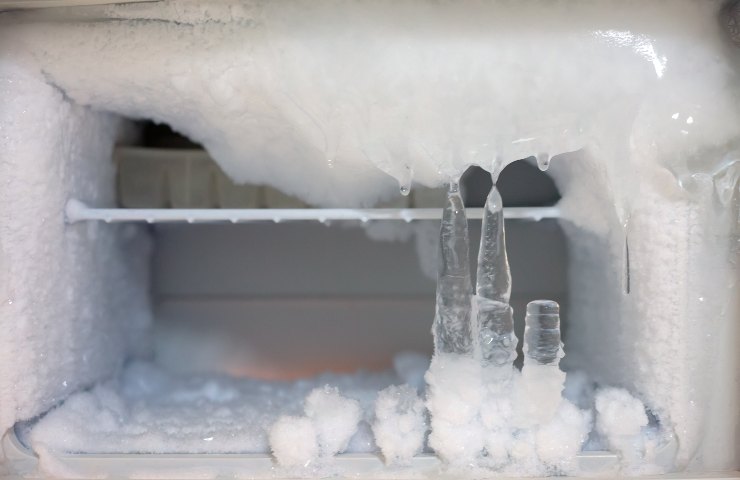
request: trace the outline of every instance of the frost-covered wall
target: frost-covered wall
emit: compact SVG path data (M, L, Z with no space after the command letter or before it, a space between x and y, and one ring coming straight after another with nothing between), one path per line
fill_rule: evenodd
M738 467L738 404L740 397L737 346L740 341L737 300L738 258L737 238L738 216L737 176L740 170L736 164L716 176L694 175L695 186L690 191L680 188L668 173L648 167L642 169L635 206L626 224L619 223L601 162L592 155L581 151L553 164L553 173L561 188L569 193L560 204L568 220L563 223L569 242L569 331L566 362L570 367L585 370L602 384L621 385L637 393L661 422L673 429L679 442L678 467L725 469ZM732 178L728 192L725 176Z
M77 105L44 80L37 68L30 68L0 48L0 133L0 326L0 436L17 421L27 419L44 412L73 392L113 373L127 356L145 350L144 334L149 324L148 283L148 263L149 241L137 227L115 227L90 224L65 225L64 205L71 196L102 205L114 204L114 167L110 157L120 122L114 116Z

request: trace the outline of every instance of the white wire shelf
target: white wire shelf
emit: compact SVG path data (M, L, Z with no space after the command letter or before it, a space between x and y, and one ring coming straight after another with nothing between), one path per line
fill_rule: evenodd
M318 221L324 223L336 221L358 221L365 222L384 220L400 220L408 223L417 220L440 220L442 211L438 208L391 208L369 209L325 208L282 209L265 208L251 209L144 209L122 208L93 208L78 200L72 199L67 202L65 211L68 224L84 221L100 221L108 223L135 222L158 223L227 223L272 222L277 223L293 221ZM509 219L538 221L543 219L559 217L559 209L555 207L512 207L504 209L505 218ZM468 219L482 219L483 208L467 208L466 213Z

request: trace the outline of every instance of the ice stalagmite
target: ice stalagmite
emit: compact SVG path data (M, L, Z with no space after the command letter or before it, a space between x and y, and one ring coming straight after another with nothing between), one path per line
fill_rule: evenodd
M476 326L478 332L477 339L483 366L501 366L510 365L516 356L516 338L514 334L513 311L509 304L511 289L511 277L506 250L503 208L501 197L495 183L488 196L484 210L479 254L478 258L475 307L477 317Z
M468 466L474 464L484 448L484 433L478 417L482 396L480 362L474 356L471 302L473 295L472 279L470 273L467 221L462 200L457 183L451 183L442 216L439 247L436 311L433 329L435 344L435 354L425 377L427 384L427 407L430 415L431 427L428 444L445 463L458 466Z
M559 369L559 361L564 355L562 347L560 331L559 304L550 300L538 300L530 302L527 306L526 324L524 336L524 362L518 387L518 391L515 395L515 424L520 427L528 427L544 424L552 419L562 400L561 395L566 374Z
M446 203L443 212L440 231L439 254L439 265L436 298L436 310L433 330L436 353L449 353L466 354L472 352L471 309L472 283L470 271L468 233L467 221L463 202L457 182L450 182Z
M511 278L505 242L505 232L502 199L496 185L494 184L487 198L483 215L480 249L478 258L476 292L478 296L508 304L511 292Z
M530 302L527 306L524 351L525 357L524 361L526 365L532 364L558 367L560 359L563 355L560 330L559 307L558 303L548 300L538 300Z

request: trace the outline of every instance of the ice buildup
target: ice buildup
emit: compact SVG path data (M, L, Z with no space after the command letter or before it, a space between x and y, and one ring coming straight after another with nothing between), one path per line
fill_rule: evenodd
M430 447L454 470L471 472L480 468L519 474L559 474L577 472L575 459L591 430L591 412L580 409L561 396L566 375L558 366L563 353L560 332L559 304L549 300L538 300L528 303L524 341L524 365L520 374L513 369L517 340L514 332L513 311L510 305L511 277L506 248L502 200L495 183L488 196L484 210L477 270L476 295L472 295L473 308L471 330L474 348L470 351L460 350L453 352L437 349L426 377L428 384L428 406L431 417ZM463 293L440 295L451 258L460 263L459 252L468 253L457 243L467 239L467 229L461 225L451 230L450 211L443 213L440 241L438 303L447 298L454 298L462 304ZM468 312L461 308L457 311L459 320ZM451 234L463 237L450 239Z
M457 182L450 182L440 225L436 309L433 327L435 353L426 376L428 385L427 404L431 417L431 432L428 443L444 461L456 465L474 465L483 448L483 431L478 418L478 410L483 396L480 363L474 356L474 340L479 335L474 329L471 305L473 290L470 269L468 228L464 205Z
M357 400L344 397L340 394L338 389L327 385L320 389L313 390L305 400L305 415L314 422L318 437L321 455L329 457L335 455L346 448L351 438L357 430L358 424L361 418L361 409Z
M312 421L306 417L282 416L274 423L269 432L269 440L272 452L279 465L290 467L300 466L307 467L319 457L319 448L316 430Z
M447 199L443 209L439 239L438 275L437 279L436 308L433 330L435 345L435 352L455 354L472 354L471 306L472 284L470 270L468 228L465 210L457 181L449 182Z
M132 120L147 119L166 124L204 146L229 176L238 182L265 183L317 206L369 206L414 183L432 187L459 177L470 164L494 172L517 160L535 156L539 167L553 177L563 198L557 206L568 242L567 355L562 368L583 371L597 392L582 392L583 408L594 408L601 444L593 435L591 444L618 452L627 463L660 461L651 435L676 435L666 464L670 470L718 471L738 469L737 433L740 422L740 321L738 253L739 70L736 23L721 23L722 0L618 0L364 1L168 0L148 3L0 13L0 326L0 435L17 423L41 416L36 440L66 452L97 448L163 451L163 446L204 451L270 451L264 429L204 419L202 411L249 419L264 407L272 423L283 414L306 442L301 453L285 462L297 464L315 454L313 435L299 404L277 413L251 393L262 387L239 388L233 400L222 400L217 389L163 388L141 398L127 396L108 382L127 360L150 353L147 340L153 309L149 295L150 231L132 226L65 224L63 205L71 197L101 208L115 206L113 147ZM494 341L508 326L507 301L475 292L491 302L473 302L462 203L451 194L442 228L445 238L434 332L437 353L427 374L431 432L428 443L442 458L518 474L566 471L558 457L570 457L581 435L563 434L563 449L555 448L553 431L581 432L582 421L560 402L558 353L541 328L531 328L524 371L510 375L510 390L498 388L482 373L485 362L507 366L506 345ZM235 432L233 439L199 434L174 443L166 430L184 432L182 417L151 426L145 420L165 411L191 417L199 428ZM643 405L648 424L633 401L606 388L617 385ZM300 403L309 392L297 385L281 385ZM123 398L132 415L120 417L112 391ZM627 236L629 240L629 292L624 286ZM638 449L623 441L639 429ZM276 446L291 444L279 427ZM117 438L107 430L122 418Z
M375 405L375 418L372 428L376 443L380 449L386 462L390 464L409 464L414 456L422 451L427 430L426 411L423 400L419 397L416 389L408 385L391 386L379 392Z
M596 430L610 449L619 453L622 460L627 466L633 467L638 466L645 453L645 440L642 434L642 429L648 426L648 419L643 402L633 397L627 390L611 387L602 389L595 394Z
M511 292L511 275L506 251L503 202L495 182L484 205L477 269L476 295L473 299L476 319L475 326L478 330L477 343L479 354L485 366L510 367L516 356L516 338L514 332L513 310L509 304Z
M306 398L304 404L305 417L298 417L286 415L281 416L270 429L269 440L272 451L279 464L288 467L316 465L321 459L325 462L346 449L357 430L362 417L362 411L358 401L341 395L337 387L326 385L311 391Z
M519 381L515 390L515 399L514 422L516 426L529 428L551 422L561 402L565 379L565 373L560 370L559 363L563 353L560 332L559 305L555 302L547 300L536 300L527 304L526 322L524 338L524 363Z

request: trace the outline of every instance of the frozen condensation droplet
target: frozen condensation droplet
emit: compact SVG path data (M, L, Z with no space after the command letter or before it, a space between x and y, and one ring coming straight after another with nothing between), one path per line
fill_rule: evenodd
M457 182L451 182L449 188L440 226L438 273L436 299L436 310L433 329L435 352L464 354L472 352L471 310L472 282L470 272L468 234L468 229L464 206Z
M541 153L537 155L537 163L538 167L541 171L545 171L549 168L550 162L550 158L549 154L545 153Z
M402 174L399 180L400 192L403 196L408 196L411 189L411 185L413 181L413 169L408 165L404 165Z

